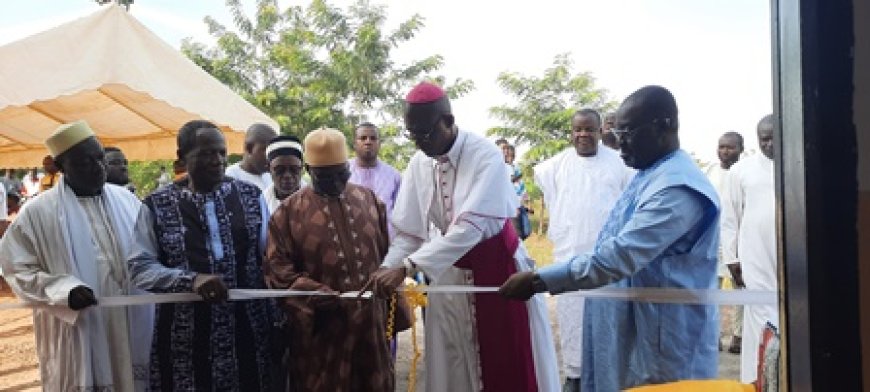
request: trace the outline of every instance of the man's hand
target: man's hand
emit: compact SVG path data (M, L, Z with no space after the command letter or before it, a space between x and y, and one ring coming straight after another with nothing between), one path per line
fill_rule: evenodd
M0 220L0 237L1 239L4 235L6 231L11 224L12 223L8 220Z
M313 295L308 298L308 303L313 307L323 310L331 309L337 307L340 301L339 296L340 293L332 289L326 285L303 277L295 282L292 287L293 290L310 291L318 291L330 295Z
M222 276L217 275L198 273L194 279L193 286L193 291L202 296L205 301L211 303L222 303L228 299L228 290L221 277Z
M91 289L83 285L81 286L77 286L70 290L68 297L68 307L73 310L77 311L85 308L89 306L96 305L97 301Z
M325 287L317 290L317 291L322 292L329 295L314 295L309 297L309 303L314 307L320 310L329 310L337 308L340 304L340 299L339 297L340 293L329 288L324 286Z
M745 284L743 280L742 273L742 269L739 262L738 263L726 264L731 274L735 284L739 288L745 288Z
M369 281L366 283L360 291L360 297L366 290L371 290L375 296L382 298L387 298L394 293L403 282L406 276L406 271L405 267L389 268L381 267L370 275Z
M516 273L507 279L504 284L500 287L499 292L501 295L509 299L520 300L525 301L531 298L536 292L533 283L535 277L535 273L531 271Z

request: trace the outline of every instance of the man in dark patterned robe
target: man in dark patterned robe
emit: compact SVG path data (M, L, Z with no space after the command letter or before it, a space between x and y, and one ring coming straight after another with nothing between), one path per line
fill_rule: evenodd
M333 295L288 298L281 303L288 316L290 343L289 375L291 391L394 391L394 370L386 337L387 302L379 299L338 298L337 293L360 290L372 272L378 268L388 248L386 208L369 189L347 183L350 176L345 138L338 130L321 129L310 133L305 140L306 167L312 179L312 186L303 188L283 201L271 218L265 266L266 284L272 289L316 290Z
M226 146L224 138L215 125L205 121L190 121L178 132L178 158L185 163L189 176L158 190L146 197L136 224L136 239L129 263L133 284L153 292L197 292L208 302L163 304L157 310L151 362L151 390L156 391L268 391L272 388L270 368L272 362L270 332L275 309L272 302L264 300L225 302L228 288L264 289L262 266L268 211L260 190L254 185L224 177Z

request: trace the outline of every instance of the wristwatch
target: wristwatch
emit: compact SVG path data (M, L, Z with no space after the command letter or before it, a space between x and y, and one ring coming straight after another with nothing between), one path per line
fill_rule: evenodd
M535 293L542 293L548 291L547 288L546 284L541 278L539 274L535 273L533 276L532 283L532 287Z

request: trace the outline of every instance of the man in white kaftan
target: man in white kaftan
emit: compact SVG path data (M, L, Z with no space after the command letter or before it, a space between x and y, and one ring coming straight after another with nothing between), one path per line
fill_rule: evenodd
M535 182L541 190L549 213L548 237L554 245L553 256L555 262L563 262L576 255L592 251L598 236L612 208L633 176L635 171L627 167L615 151L600 144L601 122L599 114L590 108L578 111L573 117L571 137L573 146L542 162L533 169ZM557 311L563 371L567 378L562 391L579 391L579 380L581 375L584 297L566 295L557 297Z
M724 199L723 194L729 170L739 159L744 149L743 136L733 130L723 134L718 140L717 153L720 162L709 165L705 174L720 196L720 200ZM722 311L734 315L730 317L730 325L722 325L721 336L730 337L728 351L733 354L739 354L741 350L741 342L743 318L743 306L738 305L721 307ZM720 241L719 260L717 272L720 288L738 289L726 265L728 261L723 257L722 248L722 241ZM718 348L722 351L721 339ZM724 215L719 223L724 223ZM723 322L727 319L723 317Z
M742 159L733 166L729 172L723 194L723 221L721 229L721 237L723 256L734 274L736 283L752 290L777 290L777 256L776 245L773 146L773 125L771 116L766 116L758 125L759 144L762 153ZM756 381L758 349L763 329L768 321L778 327L778 311L776 306L762 305L745 305L744 309L743 332L741 354L741 381L747 383Z
M140 201L125 188L105 184L105 173L102 163L102 148L84 122L63 125L46 143L65 175L59 184L30 201L10 227L0 244L0 258L7 281L20 299L38 306L33 312L35 331L43 389L47 391L71 391L88 390L125 391L144 390L144 380L134 376L147 376L153 309L150 305L123 307L97 307L100 297L132 294L125 256L132 242L132 233Z
M392 221L396 234L381 269L372 274L373 289L382 294L381 285L393 291L404 276L394 279L396 271L409 276L419 269L429 278L432 285L498 286L509 274L496 278L482 271L501 267L506 253L511 271L529 270L535 267L508 221L515 214L518 204L512 185L504 174L503 156L491 142L476 134L458 130L454 125L447 98L439 87L423 82L408 95L406 121L411 137L420 150L413 157L403 176L401 188L394 208ZM539 296L517 308L505 309L505 303L486 302L499 299L491 294L429 294L426 318L426 390L430 392L497 391L555 391L559 389L557 364L544 299ZM497 327L490 325L498 317L505 317ZM515 341L501 334L513 330ZM430 234L430 224L438 229L436 234ZM494 308L499 308L499 315L490 314ZM522 320L512 324L506 320Z

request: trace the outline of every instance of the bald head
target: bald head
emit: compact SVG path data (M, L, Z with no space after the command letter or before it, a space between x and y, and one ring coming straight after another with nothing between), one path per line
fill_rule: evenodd
M620 106L617 112L616 131L619 140L622 157L628 166L638 169L645 169L663 157L679 149L677 105L673 96L666 88L659 86L646 86L629 95Z
M270 125L259 123L255 123L248 128L245 138L246 149L247 151L248 145L255 144L268 144L271 140L277 136L276 132Z
M757 132L759 148L764 155L770 159L774 159L774 119L772 113L763 117L759 122L757 126Z
M268 171L268 162L265 152L271 140L278 135L271 126L260 123L255 123L248 128L245 138L245 153L241 165L242 169L248 172L256 175L260 175Z
M658 120L664 125L666 130L677 131L679 127L677 119L678 115L677 105L674 97L669 90L663 87L654 85L643 87L628 96L620 107L619 112L623 112L625 107L629 107L635 110L636 120L645 121L649 121Z
M757 126L758 129L764 128L768 128L772 129L774 126L774 119L772 114L767 114L769 115L764 116L759 122Z

